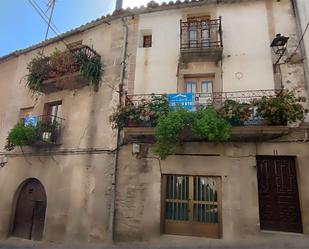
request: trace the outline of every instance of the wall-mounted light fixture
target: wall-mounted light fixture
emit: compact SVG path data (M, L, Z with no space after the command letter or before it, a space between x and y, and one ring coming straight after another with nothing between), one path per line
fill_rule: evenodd
M274 53L279 56L277 60L274 64L275 67L279 62L282 57L286 51L287 47L287 43L289 39L289 37L282 36L281 34L277 34L275 38L273 40L270 46L272 48Z
M8 161L8 158L6 156L2 156L1 158L0 156L0 166L1 168L5 166L5 165Z

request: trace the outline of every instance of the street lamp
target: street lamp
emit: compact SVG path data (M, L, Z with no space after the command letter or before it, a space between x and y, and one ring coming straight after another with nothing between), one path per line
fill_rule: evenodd
M284 54L287 48L287 43L289 39L289 37L282 36L281 34L277 34L275 38L273 40L270 46L273 50L275 54L279 56L275 64L273 65L275 66L277 65Z
M5 166L5 165L8 161L8 158L5 156L4 156L0 158L0 166L1 168Z

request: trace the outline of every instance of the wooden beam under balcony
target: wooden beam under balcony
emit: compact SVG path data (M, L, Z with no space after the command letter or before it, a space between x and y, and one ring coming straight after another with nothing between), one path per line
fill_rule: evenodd
M286 126L241 126L237 127L231 127L231 136L229 141L236 142L260 142L274 139L289 134L290 128ZM154 128L150 127L127 127L123 129L123 138L125 142L153 143L155 141L154 132ZM183 137L183 141L190 142L207 142L207 140L195 137L191 134L185 134Z
M181 60L183 63L196 62L216 62L221 60L222 59L223 51L223 47L210 47L208 48L185 48L181 49Z
M42 88L42 92L46 94L59 91L66 89L68 90L72 90L76 89L89 85L89 79L86 78L81 75L80 72L74 72L76 73L72 73L65 75L53 78L43 81Z

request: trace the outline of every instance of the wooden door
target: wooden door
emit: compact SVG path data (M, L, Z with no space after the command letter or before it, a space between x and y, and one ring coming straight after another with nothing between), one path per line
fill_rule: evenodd
M220 193L221 185L219 177L186 176L172 175L165 175L163 178L163 208L163 233L170 234L218 238L221 236L220 221L221 217L220 212L221 208L220 197Z
M259 199L260 221L260 226L262 230L269 230L289 232L302 233L301 213L300 210L295 161L295 157L281 156L259 156L257 159L257 169L258 179Z
M42 238L44 228L46 205L46 196L44 188L42 184L38 180L34 179L29 179L24 185L20 191L17 201L15 215L13 231L13 236L24 238L26 239L41 240Z

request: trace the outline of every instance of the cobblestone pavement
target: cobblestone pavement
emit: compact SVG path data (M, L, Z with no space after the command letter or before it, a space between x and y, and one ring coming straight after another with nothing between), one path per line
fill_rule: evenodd
M47 242L36 242L18 239L11 239L3 241L0 241L0 249L209 249L280 249L309 249L309 239L301 236L297 237L294 236L289 238L269 239L251 239L236 241L201 239L184 240L180 238L179 240L174 238L169 240L165 238L150 242L130 243L100 244L94 244L90 243L86 244L58 244ZM171 242L176 241L178 242Z

